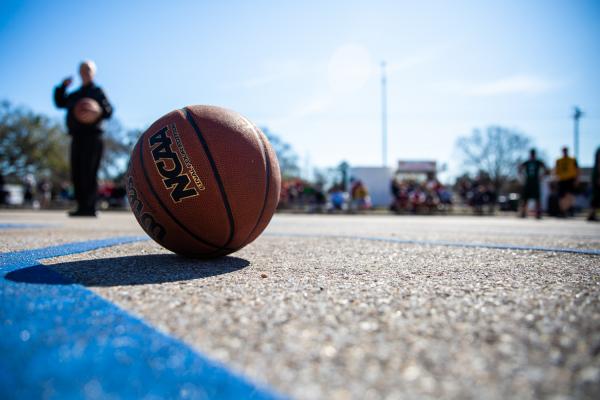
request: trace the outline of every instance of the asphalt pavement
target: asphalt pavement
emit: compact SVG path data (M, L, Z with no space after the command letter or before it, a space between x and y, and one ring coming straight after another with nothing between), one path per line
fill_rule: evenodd
M150 241L140 241L42 261L67 280L80 284L154 327L265 387L297 399L548 398L596 398L600 392L600 225L578 220L522 220L515 217L320 215L276 215L263 236L247 247L227 257L211 261L192 260L173 255ZM62 212L0 211L0 250L6 252L93 239L145 235L129 213L102 213L98 219L67 219Z

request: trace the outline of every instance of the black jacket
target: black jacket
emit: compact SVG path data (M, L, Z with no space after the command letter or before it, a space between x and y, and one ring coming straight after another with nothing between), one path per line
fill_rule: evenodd
M85 134L97 134L99 135L103 133L103 128L102 121L111 117L113 109L101 88L92 82L68 94L66 92L66 87L62 85L57 86L54 91L54 99L55 105L59 108L67 108L67 113L66 122L70 135ZM102 115L95 124L82 124L75 119L73 111L75 104L84 97L95 99L102 109Z

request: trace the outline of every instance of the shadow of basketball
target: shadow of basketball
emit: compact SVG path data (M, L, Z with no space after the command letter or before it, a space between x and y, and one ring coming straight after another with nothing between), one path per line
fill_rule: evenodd
M69 262L45 266L39 265L22 269L8 273L4 278L10 281L21 283L62 285L69 284L79 284L93 287L153 284L169 282L185 281L204 278L234 272L250 265L247 260L236 257L227 256L211 260L201 260L186 258L172 254L160 254L156 255L140 255L88 260Z

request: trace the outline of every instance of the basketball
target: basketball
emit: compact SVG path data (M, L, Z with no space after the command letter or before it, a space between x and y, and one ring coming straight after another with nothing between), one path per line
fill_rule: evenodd
M83 124L92 124L96 122L100 117L103 111L97 101L91 98L86 97L79 100L76 104L74 108L74 115L77 120L78 121Z
M127 195L132 210L139 224L151 238L164 247L174 252L188 257L207 258L218 257L234 252L256 239L268 225L276 208L280 196L281 177L277 157L266 136L251 122L236 112L214 106L196 105L173 111L156 120L141 136L133 149L126 178Z

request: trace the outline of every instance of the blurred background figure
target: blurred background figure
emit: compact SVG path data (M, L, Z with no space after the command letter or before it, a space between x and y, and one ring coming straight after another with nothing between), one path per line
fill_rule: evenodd
M397 172L390 182L390 189L392 196L392 202L390 206L390 210L399 213L409 212L414 214L421 213L429 214L439 212L446 212L452 209L452 192L446 186L442 185L432 173L426 174L426 179L421 181L414 179L403 179Z
M351 203L351 207L352 211L363 211L371 209L371 201L368 190L364 183L360 180L352 180L351 184L351 189L350 194L352 202Z
M52 183L48 177L42 177L37 183L37 192L40 209L41 208L45 209L50 208L51 204L52 196Z
M36 199L36 187L37 189L36 179L33 174L30 173L25 175L23 179L24 205L28 207L35 208L33 209L39 208L39 204Z
M472 193L472 202L473 210L476 215L485 215L487 208L487 214L492 215L495 213L496 193L493 186L489 183L486 183L484 178L480 177L477 177L474 182L474 189Z
M313 211L315 212L319 212L320 213L326 210L327 199L325 193L322 183L318 183L315 188L315 199Z
M569 156L567 147L566 146L562 148L563 156L556 161L556 165L555 172L557 176L558 184L558 191L560 211L562 216L572 215L572 208L574 204L576 191L576 186L579 173L579 168L576 159Z
M598 208L600 208L600 146L595 153L594 163L592 172L591 177L591 188L592 194L590 207L592 207L587 219L589 221L597 221L596 210Z
M526 219L528 206L528 201L532 198L535 202L536 218L540 219L542 216L542 210L540 196L540 179L541 175L546 175L548 171L544 163L537 159L536 150L531 148L529 157L530 158L519 166L519 172L524 176L524 180L521 201L521 217Z
M334 212L344 211L347 209L347 205L348 193L344 189L342 183L336 183L330 188L329 193L329 211Z
M71 173L77 205L77 209L68 213L71 216L87 216L94 217L96 213L96 202L98 186L97 177L103 150L102 134L103 130L102 121L111 117L113 110L102 89L93 82L96 71L96 64L92 61L85 61L80 64L79 71L82 83L80 88L68 94L65 92L72 82L71 76L67 78L54 90L54 100L57 107L67 109L66 121L69 134L72 138L70 159ZM98 107L96 116L93 109L87 110L82 105L94 105L94 101Z

